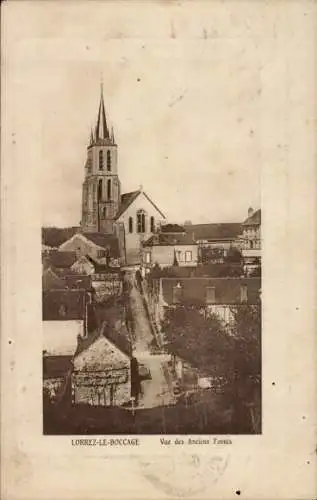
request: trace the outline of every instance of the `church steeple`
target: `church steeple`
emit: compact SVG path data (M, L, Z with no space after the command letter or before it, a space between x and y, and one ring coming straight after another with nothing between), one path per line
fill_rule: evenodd
M108 127L107 126L105 108L104 104L103 91L103 83L101 83L101 90L100 103L98 113L97 122L95 130L95 138L97 142L100 139L110 139Z

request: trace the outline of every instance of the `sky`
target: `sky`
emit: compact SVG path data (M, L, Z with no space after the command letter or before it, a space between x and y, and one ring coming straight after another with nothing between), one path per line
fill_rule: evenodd
M127 4L105 11L105 16L90 17L85 28L72 20L72 12L76 13L77 19L84 19L89 12L79 5L77 10L56 8L57 22L46 26L44 17L40 45L35 37L26 40L22 47L26 55L24 68L20 69L25 89L31 89L38 96L33 101L33 112L41 124L39 141L41 169L42 224L60 226L79 225L81 213L81 190L90 128L95 124L100 96L100 82L102 77L108 124L113 126L118 147L118 168L123 192L137 189L140 185L165 214L170 222L190 220L194 223L240 221L246 218L248 207L258 208L260 204L261 162L261 83L260 72L261 52L258 42L257 24L249 31L237 9L229 23L226 11L219 8L214 12L218 18L174 4L173 10L158 4L155 11L130 9Z

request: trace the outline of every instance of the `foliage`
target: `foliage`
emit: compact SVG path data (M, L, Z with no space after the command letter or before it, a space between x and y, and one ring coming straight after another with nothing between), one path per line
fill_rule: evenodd
M224 258L224 249L221 247L214 247L210 248L206 247L202 247L201 250L201 261L203 264L214 263L219 263L223 262Z
M206 318L203 312L193 305L188 305L184 307L169 308L166 312L165 318L163 322L162 329L166 337L167 342L167 346L172 352L193 365L210 374L227 375L231 365L229 352L232 350L233 340L224 329L218 319L214 316Z
M228 251L225 257L225 262L228 263L242 264L243 262L243 257L240 251L235 247L231 246Z

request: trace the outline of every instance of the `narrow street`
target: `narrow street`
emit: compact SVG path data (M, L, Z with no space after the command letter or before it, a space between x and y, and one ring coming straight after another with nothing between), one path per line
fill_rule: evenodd
M135 325L135 335L136 339L134 349L134 354L140 364L148 369L151 376L151 380L144 380L141 382L142 392L139 403L139 408L150 408L158 406L167 405L175 403L175 398L168 382L167 362L169 358L166 354L152 354L150 348L153 341L153 336L144 303L142 294L137 287L133 279L131 279L132 288L130 294L131 307Z

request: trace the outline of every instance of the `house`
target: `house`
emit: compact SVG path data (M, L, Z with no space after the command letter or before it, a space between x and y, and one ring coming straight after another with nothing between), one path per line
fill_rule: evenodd
M196 307L202 310L207 314L216 314L221 321L226 325L231 326L233 319L233 309L245 305L260 305L261 281L259 278L218 278L198 277L178 278L162 277L158 279L153 279L148 293L149 297L150 316L160 330L164 314L165 308L171 307L186 306Z
M96 406L120 406L130 402L132 389L131 384L131 345L128 339L127 332L118 332L112 325L108 325L104 321L102 331L85 339L80 340L73 361L72 384L72 400L74 405L85 404Z
M76 349L78 335L85 337L96 328L96 324L91 294L85 290L67 289L52 289L43 291L42 296L43 341L43 350L47 356L65 356L73 355Z
M87 149L87 159L85 165L85 173L82 188L82 209L81 230L88 239L88 233L113 235L117 236L121 257L125 264L132 265L140 263L142 242L150 237L161 223L166 221L164 214L146 193L141 189L121 194L121 184L118 173L118 146L115 139L113 129L110 131L107 122L102 88L95 128L91 132ZM86 250L81 254L88 254L97 260L98 256Z
M209 224L195 224L185 225L185 229L187 234L191 235L192 239L198 243L201 248L220 248L226 251L232 246L234 246L237 238L241 232L241 223L211 223Z
M86 273L90 278L92 287L93 287L96 293L95 299L102 300L110 296L120 296L122 293L122 285L123 283L121 270L116 267L109 267L106 265L95 261L90 256L86 255L87 256L81 256L74 264L71 269L74 271L80 271Z
M250 271L259 266L261 261L261 209L255 211L249 207L247 219L243 222L242 227L242 233L240 238L242 255L243 255L245 264L249 272Z
M198 246L196 242L194 242L191 235L182 233L172 233L161 232L153 235L143 243L142 260L142 265L146 268L150 268L156 264L162 267L169 267L174 265L182 267L193 267L197 266L198 260Z
M77 268L78 266L78 258L88 256L99 263L109 265L115 267L120 267L120 251L118 238L113 234L105 234L90 232L85 233L77 233L60 245L59 249L59 253L65 253L69 252L76 253L76 258L72 263L72 267L77 261Z

